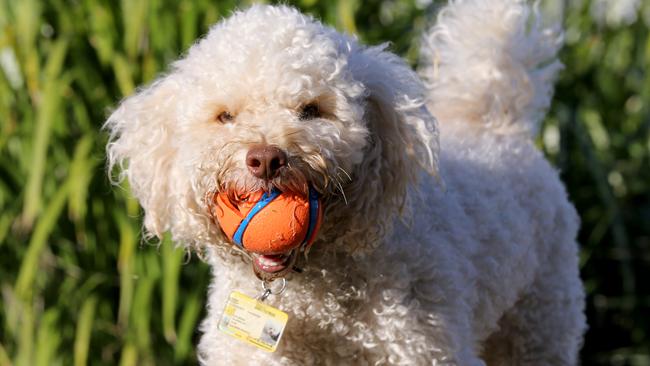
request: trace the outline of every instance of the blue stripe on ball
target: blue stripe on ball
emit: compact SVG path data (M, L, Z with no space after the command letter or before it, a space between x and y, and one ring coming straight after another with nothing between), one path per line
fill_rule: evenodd
M282 193L279 190L275 189L268 194L266 191L256 205L252 208L244 219L243 219L238 228L233 236L234 243L243 248L243 235L248 225L254 216L271 202Z
M317 219L319 209L318 194L310 185L309 190L309 210L310 210L308 231L302 244L306 244L312 235L316 225L318 218Z

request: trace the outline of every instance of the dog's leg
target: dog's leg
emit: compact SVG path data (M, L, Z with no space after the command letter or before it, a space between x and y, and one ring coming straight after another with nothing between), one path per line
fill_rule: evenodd
M515 306L506 313L499 322L500 330L489 337L485 344L483 352L484 358L489 366L523 366L527 365L544 366L553 366L576 365L583 332L585 328L585 319L583 313L584 300L575 267L564 266L564 270L559 269L556 273L547 272L540 276L529 292L520 299Z

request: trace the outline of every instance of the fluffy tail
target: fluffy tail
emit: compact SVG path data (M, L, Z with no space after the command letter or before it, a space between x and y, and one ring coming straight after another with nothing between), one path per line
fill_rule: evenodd
M557 52L563 42L560 28L544 28L539 13L524 0L450 0L449 4L439 13L437 24L426 34L422 50L422 75L429 85L431 92L430 106L441 125L455 121L472 121L505 133L526 133L533 138L537 133L542 119L550 103L555 78L562 65L557 58Z

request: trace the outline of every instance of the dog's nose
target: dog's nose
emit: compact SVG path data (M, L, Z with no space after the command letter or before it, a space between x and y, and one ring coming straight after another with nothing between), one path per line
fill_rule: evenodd
M254 145L249 150L246 157L246 163L251 174L259 178L266 179L272 179L276 177L282 167L286 166L287 160L286 154L278 147L266 145Z

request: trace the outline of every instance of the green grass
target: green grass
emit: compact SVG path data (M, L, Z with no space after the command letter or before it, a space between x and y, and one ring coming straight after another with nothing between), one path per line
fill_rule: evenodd
M111 108L140 85L151 81L214 23L231 12L237 1L196 0L188 3L165 0L114 1L84 0L0 0L0 365L151 365L196 364L197 323L202 319L209 272L206 264L174 248L168 237L158 244L141 240L141 211L125 187L111 187L105 174L104 149L107 137L100 129ZM583 364L650 365L650 283L644 279L650 278L650 82L650 36L648 28L650 4L644 2L637 21L629 25L603 26L591 19L588 0L566 10L568 44L561 54L566 67L558 84L557 96L540 140L545 152L560 170L582 218L582 271L588 293L589 330L583 354ZM417 61L417 40L439 3L422 9L412 0L327 1L304 0L293 3L342 31L356 32L365 43L391 42L391 48L415 65Z

